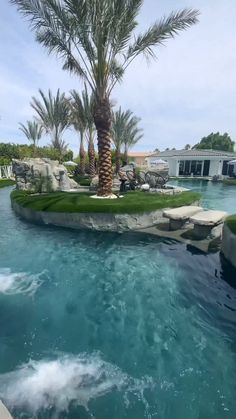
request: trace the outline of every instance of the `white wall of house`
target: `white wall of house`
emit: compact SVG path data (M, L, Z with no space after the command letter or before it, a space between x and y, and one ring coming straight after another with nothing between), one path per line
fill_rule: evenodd
M206 160L210 160L209 177L212 177L216 175L222 176L223 161L227 161L231 159L230 158L226 159L224 158L210 156L212 157L189 156L167 157L163 156L162 159L166 161L169 165L169 176L179 176L179 165L180 161L186 160L195 161L202 161L202 171L201 176L203 176L204 161ZM158 158L156 157L147 157L146 160L149 168L153 168L152 164L150 164Z

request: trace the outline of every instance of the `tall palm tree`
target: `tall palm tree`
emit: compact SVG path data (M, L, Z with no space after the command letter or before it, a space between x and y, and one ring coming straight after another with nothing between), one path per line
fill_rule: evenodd
M76 131L79 132L80 136L80 147L79 151L80 161L79 170L79 174L83 176L85 173L85 165L86 155L84 147L84 138L87 125L86 115L84 109L83 102L78 92L72 89L71 94L70 106L71 112L71 123Z
M132 113L130 114L127 122L126 125L123 138L124 152L124 156L125 164L128 164L128 152L143 136L143 131L142 129L138 127L138 122L139 123L141 119L135 116Z
M113 112L112 117L112 140L115 146L115 153L116 173L118 173L119 172L121 164L121 147L124 145L126 136L125 134L127 129L127 125L132 113L130 110L125 111L125 112L121 110L121 106L118 111Z
M38 142L41 138L43 133L43 127L35 121L31 121L27 120L25 126L23 123L19 123L20 127L19 128L25 135L30 142L32 142L34 150L34 155L35 153Z
M51 141L51 145L56 149L62 154L67 149L67 145L63 139L63 135L65 131L70 125L70 108L67 100L64 93L60 93L60 89L57 90L56 96L53 96L51 91L49 89L47 97L39 88L41 100L33 97L31 103L32 108L36 111L38 121L44 129L46 133L50 136Z
M71 71L83 78L89 85L95 97L94 122L97 130L99 159L99 183L98 194L103 196L110 195L112 188L111 135L111 114L110 95L116 83L121 81L125 71L138 55L142 54L147 58L155 58L153 47L162 45L167 39L172 38L180 31L186 29L197 22L198 10L184 9L171 14L155 23L142 34L138 35L134 32L138 24L137 18L144 0L9 0L17 6L19 11L30 20L32 29L36 32L36 39L52 53L56 53L63 61L63 68Z

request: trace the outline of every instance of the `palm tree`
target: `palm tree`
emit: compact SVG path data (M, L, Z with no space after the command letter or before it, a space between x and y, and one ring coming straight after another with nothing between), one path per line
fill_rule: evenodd
M80 136L80 145L79 154L80 158L79 173L82 176L86 175L85 174L85 165L86 155L84 147L84 139L85 133L87 126L87 122L83 104L82 100L78 92L74 90L71 93L72 100L70 101L71 117L71 123L76 131L79 132Z
M40 88L39 90L41 101L33 96L31 103L32 108L36 111L37 115L37 119L45 131L50 136L51 140L51 145L56 149L62 154L66 150L67 146L65 142L62 137L65 131L70 125L70 107L64 93L60 93L60 89L58 89L55 98L52 93L49 89L47 98Z
M130 110L124 111L122 111L120 106L119 111L113 112L112 117L112 140L115 146L115 153L116 169L116 173L118 173L120 169L121 163L121 147L126 144L127 144L127 137L128 139L127 131L130 127L129 123L132 116L132 112Z
M50 53L56 53L63 61L63 68L68 70L80 76L90 86L95 98L94 121L97 130L99 161L99 182L98 195L105 196L110 194L112 190L111 134L111 114L110 95L116 83L121 81L125 71L138 55L144 55L147 59L155 57L153 47L162 45L167 39L172 38L179 32L186 29L197 22L198 10L184 9L170 14L167 18L163 18L147 29L143 34L137 35L135 31L138 24L137 18L144 0L34 0L9 0L17 6L19 11L30 20L32 29L36 32L36 40L47 48Z
M19 128L25 135L29 141L33 143L34 153L35 154L36 149L38 142L41 138L43 133L43 127L40 125L35 121L31 121L27 120L25 126L23 123L19 123L20 127Z
M93 95L89 95L88 90L85 83L82 93L81 98L75 90L71 90L71 95L74 100L72 110L75 120L80 117L80 112L83 117L85 128L85 137L87 138L88 144L89 171L90 176L94 177L96 173L95 166L95 158L94 139L94 135L95 129L93 116L94 104L94 99ZM80 102L78 104L78 110L76 107L76 102Z
M124 146L124 156L125 164L128 164L128 153L129 149L133 147L143 136L143 131L142 129L138 127L138 122L139 123L141 119L135 116L133 116L132 112L131 112L128 120L126 125L126 129L125 129L123 142Z

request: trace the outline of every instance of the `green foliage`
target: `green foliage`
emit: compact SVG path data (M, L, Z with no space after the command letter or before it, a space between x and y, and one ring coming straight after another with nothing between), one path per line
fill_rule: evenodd
M226 218L225 222L227 226L228 226L232 233L236 234L236 214L235 214L233 215L232 215Z
M87 176L85 176L75 175L74 177L73 175L73 179L81 186L90 186L91 182L91 178Z
M185 192L174 195L155 194L142 192L129 192L122 198L114 200L102 199L90 199L91 193L66 193L62 192L40 195L30 195L24 192L18 191L13 191L10 197L20 205L38 211L59 212L78 213L76 212L89 213L142 213L148 211L153 211L158 209L179 207L185 205L190 205L194 202L200 200L200 195L195 192Z
M27 145L7 143L0 143L0 165L10 164L12 159L22 159L32 157L36 157L49 158L53 160L68 161L73 159L73 151L69 150L62 154L57 149L50 147L38 147L35 149L33 145Z
M198 149L219 150L219 151L234 152L234 147L235 143L230 137L228 133L224 133L222 136L219 132L215 133L210 133L207 137L203 137L200 142L200 143L196 144L193 148Z
M13 180L9 179L0 179L0 188L2 188L14 185L15 183Z

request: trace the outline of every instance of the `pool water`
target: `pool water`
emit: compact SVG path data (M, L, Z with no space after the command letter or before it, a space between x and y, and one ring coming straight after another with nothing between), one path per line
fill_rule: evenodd
M99 419L140 419L147 418L174 419L234 419L236 415L235 389L236 385L236 305L235 272L221 260L219 254L201 254L183 244L133 233L120 235L116 234L90 233L37 226L25 223L15 216L10 207L9 195L11 188L0 190L0 397L12 412L14 419L38 418Z
M209 209L226 211L230 214L236 213L236 186L232 186L226 185L221 182L215 182L203 180L191 179L185 180L170 180L169 184L184 187L200 193L201 193L202 197L202 202L203 207Z

